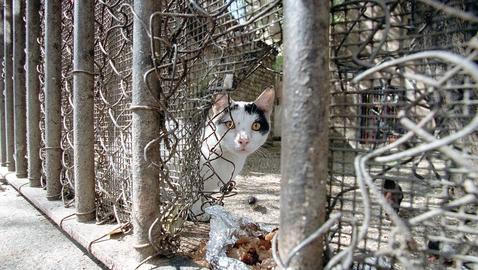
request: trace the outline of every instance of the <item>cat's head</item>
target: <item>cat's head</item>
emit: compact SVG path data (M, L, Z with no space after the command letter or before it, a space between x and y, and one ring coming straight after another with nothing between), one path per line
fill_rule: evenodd
M272 87L265 89L254 102L234 101L229 99L228 95L223 93L216 95L212 109L214 116L213 121L215 125L215 132L217 137L222 139L220 143L221 147L234 154L241 155L248 155L252 153L262 146L267 139L271 127L270 118L273 109L275 92Z

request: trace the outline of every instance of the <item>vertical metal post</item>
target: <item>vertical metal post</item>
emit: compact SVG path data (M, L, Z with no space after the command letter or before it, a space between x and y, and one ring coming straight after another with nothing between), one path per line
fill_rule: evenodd
M14 127L15 149L16 176L20 178L27 177L26 143L26 96L25 73L25 26L24 22L25 8L24 0L13 0L13 37L14 35L13 52L14 58L13 65L14 77L13 75L14 97Z
M94 1L74 1L74 59L73 82L73 95L74 109L73 113L74 137L74 159L75 201L78 221L83 222L94 219L95 215L95 185L94 162L94 18Z
M61 138L61 26L61 0L46 0L45 13L46 26L45 31L45 53L46 57L45 62L45 130L45 148L46 152L45 163L45 173L47 184L47 200L55 200L61 198L61 184L60 180L61 166L61 150L60 146Z
M8 171L15 171L14 150L14 122L13 93L13 45L12 18L12 0L4 0L4 14L5 18L4 23L4 35L5 77L5 107L6 153L6 160Z
M5 86L4 81L5 75L2 71L2 75L3 80L0 83L0 165L5 167L6 163L6 140L5 135L6 137L5 128L5 98L4 94ZM3 46L4 36L4 21L3 8L0 11L0 38ZM0 50L0 60L2 63L2 70L4 66L4 46Z
M153 255L154 250L148 240L148 230L153 222L159 216L159 172L157 168L144 159L144 150L147 144L155 138L159 132L159 115L157 111L152 110L151 98L148 91L144 91L148 87L143 79L145 72L152 67L152 58L150 50L150 38L144 25L149 25L149 18L152 13L160 10L161 1L155 0L134 0L134 10L137 16L134 16L133 29L132 98L132 167L132 215L137 254L140 260L150 255ZM148 152L148 156L153 160L159 157L159 149L155 148ZM155 81L151 81L149 86L152 91L156 91ZM152 33L152 35L157 35L157 33Z
M39 153L41 141L40 122L40 104L39 99L40 85L38 67L41 63L40 58L40 47L37 42L37 40L41 34L41 24L39 10L40 10L41 0L27 0L26 17L26 33L26 51L28 52L27 56L26 69L27 79L26 83L27 87L27 138L28 142L27 146L28 160L28 177L30 182L30 186L37 187L41 185L41 161Z
M284 69L284 108L282 125L288 127L282 130L282 145L281 168L282 173L281 188L281 208L279 242L279 250L282 258L286 258L290 251L322 225L325 218L327 172L328 142L329 75L328 67L329 63L328 37L329 21L329 0L284 0L284 18L285 22L284 35L285 54ZM322 269L323 237L319 239L304 247L293 259L288 269Z

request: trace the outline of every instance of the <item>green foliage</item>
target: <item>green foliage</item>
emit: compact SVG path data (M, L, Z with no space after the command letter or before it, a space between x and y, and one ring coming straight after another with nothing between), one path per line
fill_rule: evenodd
M343 13L344 12L333 12L331 18L333 24L334 24L346 21L345 20L345 17ZM340 5L344 3L346 1L344 0L333 0L332 3L332 7Z
M332 23L335 24L342 22L346 21L345 20L345 16L341 14L334 14L332 17Z
M277 72L282 72L283 67L283 63L284 61L282 53L280 53L276 56L274 64L272 65L272 69Z
M346 1L344 0L333 0L332 2L332 6L334 6L342 4Z

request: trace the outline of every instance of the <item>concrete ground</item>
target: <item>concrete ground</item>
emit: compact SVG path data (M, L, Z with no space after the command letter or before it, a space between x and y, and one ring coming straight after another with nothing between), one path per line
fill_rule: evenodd
M172 258L158 257L139 264L139 259L136 252L133 248L135 242L132 233L110 236L110 232L118 230L119 224L98 224L94 221L83 223L78 222L74 215L75 211L74 207L65 207L62 201L50 201L46 199L45 190L41 188L35 188L29 187L29 180L25 178L17 178L14 173L8 172L6 167L0 167L0 177L4 177L11 186L0 186L10 191L0 191L0 269L102 269L101 266L83 263L82 259L87 259L81 251L76 257L62 244L51 236L52 230L58 232L57 227L51 227L44 228L37 224L38 219L53 222L56 226L60 226L62 231L72 238L61 238L66 241L72 241L89 250L88 254L91 254L105 265L105 269L124 270L136 269L141 270L149 269L164 270L194 270L205 269L190 260L188 256L199 245L199 241L208 237L208 226L188 223L181 242L181 247L177 256ZM20 192L33 205L50 218L47 220L33 208L21 211L17 209L22 205L16 201L26 203L21 197L17 198L15 190ZM37 220L22 220L14 222L10 221L14 216L21 215L16 212L20 212L26 215L31 212ZM9 223L8 227L21 228L26 227L30 228L24 230L16 229L18 233L12 236L4 237L7 226L2 223ZM2 257L6 254L17 259L7 261ZM14 233L14 229L8 229L10 233ZM13 243L15 241L22 243Z
M280 185L280 146L277 142L262 148L257 152L251 155L247 160L243 170L235 179L237 191L237 195L230 197L224 199L225 208L238 216L248 217L255 222L279 227ZM248 203L250 197L254 197L257 201L252 205Z
M132 234L124 235L118 238L101 238L111 231L119 225L113 224L97 225L93 222L79 224L73 216L74 208L64 208L62 201L48 201L45 197L45 190L38 188L31 188L28 184L28 179L23 178L19 179L2 167L0 171L0 177L5 177L12 186L2 184L0 192L0 269L105 269L109 268L118 270L135 269L139 262L135 258L132 248L133 242ZM246 216L257 222L278 226L279 208L280 157L278 148L275 144L250 157L241 175L236 179L238 195L225 199L225 206L236 215ZM192 250L196 249L202 239L207 239L209 230L207 224L189 224L183 233L179 255L189 256ZM153 259L142 265L139 269L163 269L171 270L186 269L190 270L205 269L190 261L187 257L179 256L171 259L163 258ZM82 247L90 246L90 252L108 267L100 265L87 256ZM248 199L252 196L258 200L253 206L249 204ZM33 204L28 203L16 190L17 189ZM32 204L47 215L51 220L34 208ZM62 229L65 233L59 230L56 224L61 224ZM75 240L68 238L67 233Z
M84 251L77 246L49 220L28 202L12 187L2 183L0 186L0 269L85 269L92 270L105 268L97 262L93 261Z

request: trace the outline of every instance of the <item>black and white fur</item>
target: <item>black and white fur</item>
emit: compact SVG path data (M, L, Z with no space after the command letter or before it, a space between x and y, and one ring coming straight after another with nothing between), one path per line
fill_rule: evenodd
M275 92L273 88L267 88L262 93L254 102L232 101L227 94L218 94L212 107L212 119L210 124L206 125L203 135L203 142L201 148L200 173L203 180L203 193L208 194L217 193L227 183L233 180L241 171L248 156L253 153L263 145L267 139L270 129L270 117L273 109ZM201 197L191 208L192 213L198 220L205 221L209 219L208 215L203 213L204 209L208 206L207 198Z

